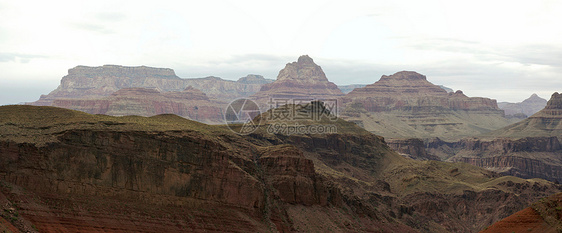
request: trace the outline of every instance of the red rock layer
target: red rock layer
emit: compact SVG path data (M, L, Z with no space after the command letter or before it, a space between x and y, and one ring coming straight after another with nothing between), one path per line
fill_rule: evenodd
M222 114L223 106L210 100L203 92L192 87L188 87L183 92L169 92L161 93L154 89L138 88L128 88L122 89L110 95L110 96L97 99L57 99L52 102L53 106L77 110L93 114L102 114L119 116L126 115L152 116L162 114L174 114L191 119L208 123L223 123L224 121Z

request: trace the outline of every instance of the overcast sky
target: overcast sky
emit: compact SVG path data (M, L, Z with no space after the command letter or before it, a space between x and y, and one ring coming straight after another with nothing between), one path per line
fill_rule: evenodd
M562 3L555 1L360 1L212 1L52 1L0 0L0 105L37 100L41 94L46 94L56 88L68 69L78 65L97 66L108 64L173 68L181 78L215 76L235 80L248 74L260 74L273 80L286 63L294 61L301 55L308 54L323 68L329 80L337 84L372 84L382 77L405 69L425 74L430 82L447 86L455 90L463 90L466 95L492 98L502 101L519 102L535 93L547 100L554 91L562 91L562 11Z

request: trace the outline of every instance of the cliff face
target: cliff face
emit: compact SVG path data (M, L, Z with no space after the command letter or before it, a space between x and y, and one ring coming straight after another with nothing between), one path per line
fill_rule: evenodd
M503 117L503 111L498 108L495 100L477 97L468 97L460 91L449 93L440 87L427 81L425 76L415 72L403 71L389 76L382 76L380 80L363 88L358 88L347 94L342 100L345 108L342 112L342 117L348 120L359 123L372 132L391 138L409 138L413 137L424 138L438 137L448 139L458 139L483 133L508 125L511 121Z
M457 142L448 143L437 140L426 145L430 153L442 155L440 157L455 161L465 162L505 174L528 178L542 178L554 181L562 181L562 148L560 144L560 136L562 132L562 95L554 93L543 110L522 121L491 132L472 139L463 139Z
M267 104L271 98L276 99L294 99L298 100L333 99L344 95L333 82L329 82L320 66L316 65L312 59L308 55L304 55L299 57L297 62L288 63L279 73L276 82L265 84L261 87L260 91L253 95L251 97L263 105Z
M154 89L160 92L179 92L190 86L200 90L207 94L210 98L218 101L227 103L237 98L246 97L257 92L263 84L273 82L258 75L251 75L241 78L237 81L224 80L220 78L212 77L193 79L182 79L178 77L172 69L164 68L155 68L142 66L138 67L129 67L113 65L105 65L100 67L94 67L78 66L68 70L68 75L64 76L59 87L47 95L42 95L40 99L32 104L42 106L50 106L55 100L64 99L98 99L109 95L121 89L128 88L139 88Z
M530 97L519 103L513 103L503 102L497 103L500 109L504 110L506 116L510 116L510 115L515 117L522 114L526 117L530 116L536 113L545 107L547 103L547 100L542 98L535 94L532 94Z
M560 156L562 153L562 148L558 137L528 137L526 138L505 138L485 139L471 138L465 139L455 142L446 142L438 140L434 140L426 142L427 152L434 154L438 154L444 160L455 162L464 162L503 174L516 176L524 178L541 178L554 181L558 180L562 180L562 160Z
M474 231L510 214L530 202L558 191L562 188L546 181L506 177L465 164L409 160L393 152L381 137L369 133L350 123L339 120L330 123L336 125L340 134L288 135L267 133L265 125L249 136L240 136L223 127L205 125L172 115L163 115L151 117L116 117L97 115L50 107L20 106L1 106L0 111L0 190L0 203L12 204L19 217L10 221L13 212L3 212L2 217L21 229L37 229L42 232L62 230L76 231L111 232L133 231L140 232L223 231L227 229L234 232L293 231L413 232L460 231Z
M423 140L415 138L409 139L387 139L386 141L389 147L406 157L418 160L435 160L439 161L440 158L427 152L425 145Z

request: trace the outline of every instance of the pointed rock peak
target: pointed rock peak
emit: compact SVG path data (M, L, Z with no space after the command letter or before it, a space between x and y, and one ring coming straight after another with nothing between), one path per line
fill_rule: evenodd
M420 80L427 81L426 78L426 76L413 71L401 71L389 76L385 75L384 74L381 78L381 80L409 80L413 81L416 80Z
M540 97L536 94L532 94L529 98L525 99L522 103L529 104L538 103L546 105L547 100Z
M307 55L303 55L299 57L297 63L302 64L315 64L312 58L311 58Z
M329 82L326 76L321 67L314 63L312 59L308 55L304 55L299 57L297 62L288 63L285 68L281 70L276 80L298 80L310 82Z

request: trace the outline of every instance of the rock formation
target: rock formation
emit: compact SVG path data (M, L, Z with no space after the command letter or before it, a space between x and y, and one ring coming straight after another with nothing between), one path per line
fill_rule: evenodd
M344 95L333 82L329 82L321 67L314 63L313 59L306 55L304 55L299 57L297 62L288 63L279 73L276 81L262 86L259 92L258 92L250 97L254 99L263 106L267 106L271 99L296 100L312 100L335 99Z
M160 92L181 91L190 86L200 90L207 94L208 98L221 102L228 103L234 99L242 97L246 97L258 91L263 84L273 81L258 75L251 75L241 78L237 81L224 80L217 77L186 79L179 78L172 69L162 68L155 68L142 66L138 67L129 67L113 65L105 65L100 67L96 67L78 66L68 70L68 75L64 76L59 87L47 95L42 95L38 101L30 103L34 105L49 106L57 99L86 99L97 98L108 96L117 91L124 88L141 88L154 89Z
M459 139L466 136L471 136L487 132L507 125L511 122L503 116L503 111L498 108L495 100L477 97L468 97L461 91L449 93L438 86L428 82L425 76L415 72L403 71L389 76L383 75L380 80L363 88L356 89L346 95L343 99L345 108L341 116L348 120L358 123L368 130L386 137L395 138L409 138L413 137L424 138L438 137L448 139Z
M499 102L498 105L500 109L504 110L505 114L508 118L510 116L514 117L525 118L534 114L544 108L548 101L540 97L536 94L532 94L530 97L521 102L517 103Z
M526 180L514 177L505 177L467 164L412 160L400 156L387 146L383 138L369 133L353 124L340 119L329 123L338 126L338 134L315 134L287 135L266 133L266 124L249 136L238 135L221 126L210 126L172 115L160 115L152 117L92 115L77 111L51 107L21 106L0 106L0 203L4 208L0 221L10 223L9 229L46 232L57 231L156 232L206 231L261 232L267 231L346 232L472 232L483 228L541 198L562 191L561 186L542 180Z

